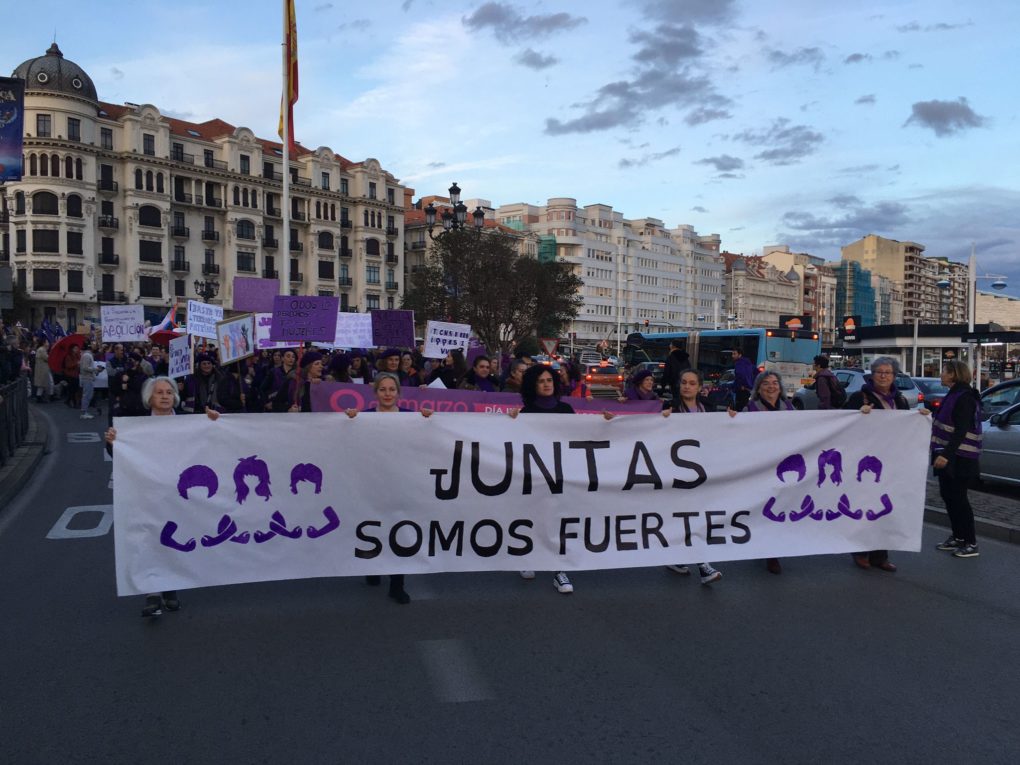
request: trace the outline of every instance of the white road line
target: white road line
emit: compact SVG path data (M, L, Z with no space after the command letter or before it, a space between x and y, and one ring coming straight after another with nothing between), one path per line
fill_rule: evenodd
M68 507L50 530L46 536L47 539L74 539L103 536L108 533L113 523L113 505L95 505L93 506L82 506ZM67 528L74 517L80 513L86 512L101 513L98 523L95 527L87 529L73 529Z
M100 433L88 431L86 432L70 432L66 434L68 443L74 444L97 443L101 441Z
M488 683L463 640L454 639L419 641L417 645L436 697L440 702L459 703L492 700L494 697Z

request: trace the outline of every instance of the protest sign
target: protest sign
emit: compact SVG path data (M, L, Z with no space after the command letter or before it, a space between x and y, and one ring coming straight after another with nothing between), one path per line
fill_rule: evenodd
M280 294L279 279L266 279L235 276L233 282L233 309L239 311L272 313L273 308L273 299Z
M176 379L193 373L193 360L189 335L183 335L171 339L169 343L168 376Z
M339 298L323 296L275 296L273 306L273 322L270 329L270 339L276 341L292 342L299 344L309 341L314 342L333 343L335 338L337 318L339 310Z
M257 313L255 316L255 334L257 350L273 350L287 348L295 348L300 347L301 342L276 342L269 339L273 318L271 313Z
M189 335L216 340L216 324L223 320L224 308L220 306L208 304L189 299L187 313L187 331Z
M373 340L372 319L371 314L354 313L342 311L338 313L335 337L333 344L338 347L347 348L371 348L374 344Z
M423 354L424 358L444 358L449 351L456 349L467 350L470 339L471 331L471 325L436 321L428 321L426 327L425 344Z
M460 571L591 570L848 552L873 549L920 550L931 421L916 412L889 412L864 418L858 412L813 411L742 415L710 414L667 419L655 416L618 418L460 415L372 415L315 414L272 417L255 414L222 415L215 423L200 417L118 418L113 470L116 568L119 595L128 595L244 582L312 577ZM189 444L189 449L153 449L153 443Z
M217 345L219 349L219 363L223 365L238 361L252 355L256 352L254 339L255 331L255 315L250 313L217 323Z
M109 306L103 305L101 309L102 337L103 342L137 342L146 340L145 331L144 310L142 305L131 305Z
M414 348L414 312L410 310L375 309L370 312L372 325L373 345L380 347L391 347Z

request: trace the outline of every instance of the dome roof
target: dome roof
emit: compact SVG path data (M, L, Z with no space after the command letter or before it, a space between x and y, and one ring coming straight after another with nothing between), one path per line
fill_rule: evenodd
M14 70L12 76L24 80L26 91L50 91L83 98L98 102L97 92L93 81L83 69L72 61L65 59L55 41L44 55L24 62Z

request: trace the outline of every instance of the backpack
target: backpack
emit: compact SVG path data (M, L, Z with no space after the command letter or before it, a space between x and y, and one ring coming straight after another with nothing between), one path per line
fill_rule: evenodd
M830 402L833 409L842 409L847 402L848 397L844 388L834 376L832 377L824 376L830 389Z

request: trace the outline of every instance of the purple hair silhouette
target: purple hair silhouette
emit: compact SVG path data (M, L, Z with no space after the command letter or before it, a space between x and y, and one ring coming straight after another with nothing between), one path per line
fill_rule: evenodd
M785 482L785 474L788 472L796 472L798 482L804 479L806 472L806 464L802 455L798 454L794 454L789 456L780 462L776 469L776 474L780 481Z
M254 476L259 480L254 492L268 501L271 497L269 472L267 464L254 455L250 457L240 459L238 465L234 471L233 476L238 504L243 504L248 497L249 489L245 482L246 476Z
M876 483L880 482L883 465L880 459L874 456L869 455L862 458L858 464L857 479L859 482L865 472L873 472Z
M833 484L840 485L842 481L842 455L837 449L828 449L823 451L819 454L818 461L818 468L819 474L817 486L821 486L825 480L825 471L826 465L831 465L832 469L831 480Z
M321 493L321 489L323 477L321 469L312 463L299 463L293 467L291 472L290 485L292 493L297 495L298 491L297 486L299 482L304 481L311 482L315 488L315 494Z
M209 499L215 495L218 489L218 479L216 473L210 468L204 465L193 465L183 470L180 474L177 486L178 492L181 497L187 499L189 490L196 487L206 487Z

